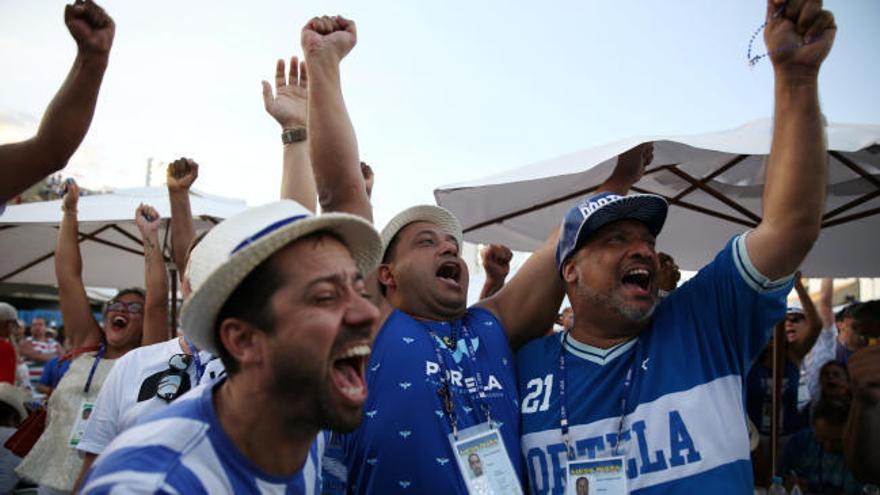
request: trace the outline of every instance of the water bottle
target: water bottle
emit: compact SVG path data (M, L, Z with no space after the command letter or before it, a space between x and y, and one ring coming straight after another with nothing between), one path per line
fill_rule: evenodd
M788 495L788 494L782 483L783 481L780 476L773 476L771 485L768 491L768 495Z

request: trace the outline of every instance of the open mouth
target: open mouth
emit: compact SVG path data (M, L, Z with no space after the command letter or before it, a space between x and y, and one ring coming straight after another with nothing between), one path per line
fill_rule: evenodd
M455 286L456 288L460 288L461 268L457 262L451 261L447 261L439 266L436 272L436 276L448 284Z
M123 316L119 315L112 318L111 323L112 328L118 330L124 329L128 324L128 319Z
M632 268L627 270L621 280L621 284L625 287L634 291L640 295L648 295L650 292L650 286L652 278L652 272L645 268Z
M367 390L365 379L365 370L367 359L371 352L370 346L366 344L356 344L342 351L339 356L333 360L333 381L337 388L343 396L356 405L361 405L366 398Z

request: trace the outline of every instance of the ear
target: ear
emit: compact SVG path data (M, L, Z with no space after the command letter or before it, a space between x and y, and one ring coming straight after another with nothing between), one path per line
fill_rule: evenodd
M396 285L392 268L390 264L380 264L377 270L377 278L380 284L386 288L386 291L392 288L396 288Z
M566 284L572 284L576 283L578 276L574 260L574 255L567 260L563 263L562 272L562 277Z
M239 364L242 369L261 363L264 359L266 334L247 322L237 318L226 318L221 324L219 331L220 343Z

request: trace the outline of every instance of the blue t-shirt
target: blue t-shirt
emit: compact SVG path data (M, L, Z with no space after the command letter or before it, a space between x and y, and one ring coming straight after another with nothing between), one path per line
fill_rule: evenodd
M772 403L772 394L773 386L772 369L758 359L748 373L746 383L746 405L748 416L762 435L770 435L771 431ZM785 436L790 435L808 426L808 409L802 414L798 409L797 404L800 373L799 367L789 360L785 358L784 372L782 382L782 413L780 417L780 423L781 435Z
M807 482L806 493L833 493L858 494L862 493L862 486L854 477L848 469L843 453L828 452L824 451L816 439L815 432L811 427L793 435L786 444L781 460L782 472L795 475L802 483Z
M363 422L357 430L341 437L339 453L344 459L325 459L325 475L346 478L349 493L389 494L400 493L435 494L468 493L447 436L452 430L439 395L441 369L448 375L459 430L484 422L486 418L477 395L477 380L485 391L491 419L498 424L511 462L522 480L522 464L519 452L519 421L514 364L506 333L497 318L484 308L469 308L462 319L449 322L418 321L399 311L394 311L388 318L376 338L367 370L368 397L365 405ZM457 338L454 351L439 341L454 334ZM471 358L463 334L465 326L475 356ZM438 349L442 358L442 368L437 361ZM434 332L438 339L430 335L428 329Z
M65 359L59 364L59 356L55 356L44 365L41 376L38 383L53 388L55 388L68 369L72 360L73 359Z
M206 386L182 397L162 411L146 418L114 439L98 458L84 480L82 493L94 494L117 493L257 493L318 494L320 490L320 463L327 434L322 431L311 445L304 466L292 476L278 476L265 473L242 454L223 430L216 415L212 400L213 393L223 381L212 387Z
M611 456L620 436L619 454L625 457L629 491L636 493L751 493L753 487L748 434L743 402L743 376L766 343L773 324L784 316L784 299L791 287L791 277L772 283L757 272L748 259L743 236L738 236L693 278L665 298L656 309L650 327L635 338L609 349L600 349L577 342L569 335L566 344L566 403L572 446L579 460ZM523 432L522 445L532 494L564 493L566 452L560 429L559 362L563 336L554 334L526 345L517 355ZM625 377L631 369L633 376L623 407L622 400Z

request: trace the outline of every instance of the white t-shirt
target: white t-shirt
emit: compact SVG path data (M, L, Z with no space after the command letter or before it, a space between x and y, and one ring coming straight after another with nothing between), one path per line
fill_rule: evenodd
M167 341L135 349L127 353L117 361L106 380L97 399L89 422L77 449L82 452L100 454L104 449L116 436L137 423L141 418L164 409L169 403L155 395L155 387L147 399L138 400L145 382L153 377L151 381L155 383L155 376L169 369L168 362L171 356L183 353L177 337ZM191 385L190 391L215 382L224 374L222 362L203 350L199 355L201 363L205 368L200 384L196 384L196 366L192 362L187 370Z

